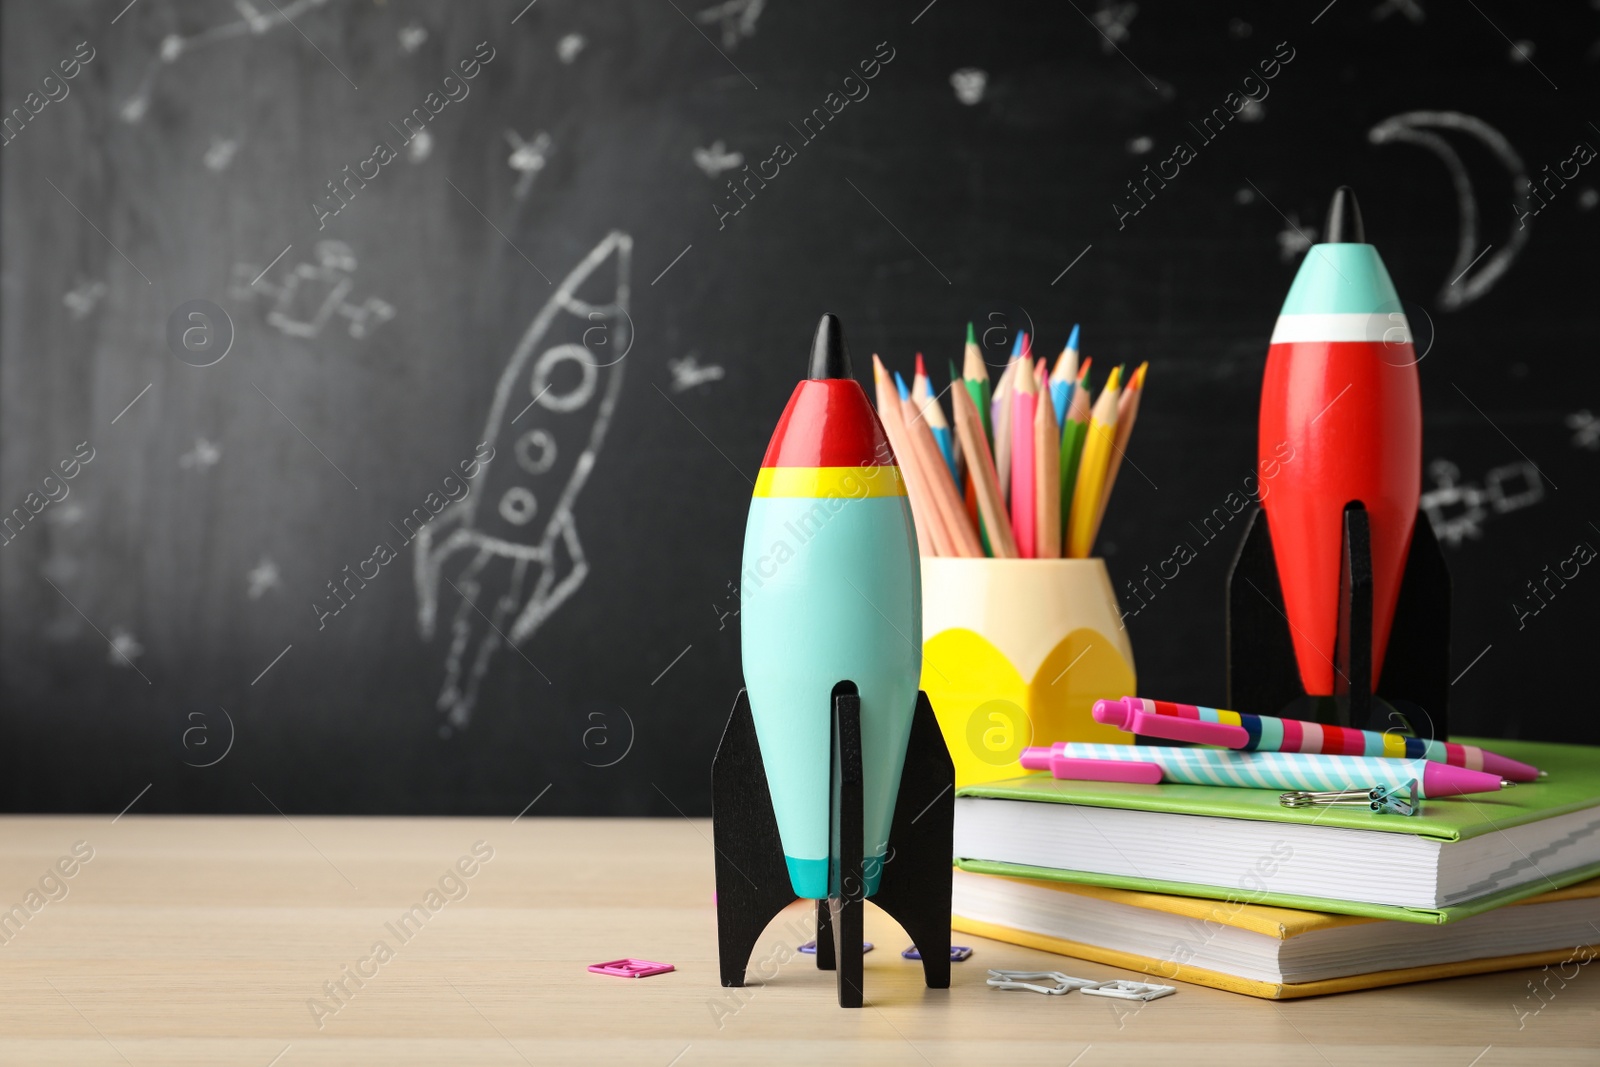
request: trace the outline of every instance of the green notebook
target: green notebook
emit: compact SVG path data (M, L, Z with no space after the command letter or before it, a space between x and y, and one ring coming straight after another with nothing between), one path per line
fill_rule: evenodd
M1419 816L1377 815L1359 807L1284 808L1276 791L1221 787L1060 781L1041 774L962 788L958 793L955 840L957 863L964 870L1429 923L1448 922L1600 874L1600 748L1549 743L1463 740L1546 770L1548 777L1496 793L1425 800Z

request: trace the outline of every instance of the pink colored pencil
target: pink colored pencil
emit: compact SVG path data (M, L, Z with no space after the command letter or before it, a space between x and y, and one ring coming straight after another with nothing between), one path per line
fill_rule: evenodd
M1012 404L1011 495L1011 512L1019 556L1032 559L1037 553L1037 529L1035 483L1035 409L1038 398L1031 361L1022 358L1017 361Z

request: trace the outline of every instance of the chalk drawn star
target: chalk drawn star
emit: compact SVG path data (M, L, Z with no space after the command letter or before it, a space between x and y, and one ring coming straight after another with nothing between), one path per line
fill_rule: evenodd
M108 661L111 665L136 670L132 661L143 654L144 648L129 631L121 627L115 627L109 639Z
M587 39L580 33L569 33L561 38L557 46L557 54L560 61L564 64L570 65L587 45Z
M1565 421L1566 426L1574 431L1572 446L1593 451L1600 451L1600 420L1590 410L1585 409L1567 416Z
M1276 235L1281 262L1290 262L1303 253L1314 243L1318 230L1314 227L1300 225L1297 213L1291 211L1287 218L1285 227Z
M694 353L690 353L681 359L668 361L668 367L673 376L672 388L674 392L683 392L699 385L723 379L725 375L724 368L719 365L700 366Z
M194 448L179 457L178 464L181 469L192 469L203 472L219 462L222 454L221 446L202 437L195 439Z
M951 74L949 80L959 102L968 106L974 106L981 102L986 90L988 75L983 69L972 67L958 69Z
M258 599L270 590L281 588L279 567L269 558L263 557L257 565L247 573L248 590L246 595L253 600Z
M720 24L723 47L730 51L735 50L740 40L754 35L757 22L765 6L765 0L726 0L726 2L696 12L695 20L703 24Z
M1139 11L1137 3L1120 3L1113 2L1105 4L1093 14L1093 21L1102 33L1101 50L1110 55L1118 46L1131 38L1129 27Z
M729 152L724 142L719 138L707 148L697 147L692 152L692 161L710 178L716 178L721 172L739 168L745 160L741 152Z
M215 173L220 173L228 168L237 152L240 143L238 139L229 139L217 137L213 137L203 157L203 161L207 169Z
M81 321L89 316L107 292L105 282L97 281L83 282L63 296L63 303L68 309L74 321Z
M552 143L548 133L541 131L529 142L514 130L508 129L504 135L513 149L508 159L508 166L520 173L513 195L518 199L525 198L537 176L546 167Z

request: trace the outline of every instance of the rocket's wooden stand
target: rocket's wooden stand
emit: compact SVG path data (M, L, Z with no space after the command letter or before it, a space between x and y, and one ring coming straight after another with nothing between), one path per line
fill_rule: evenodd
M1450 583L1443 556L1425 512L1417 515L1380 679L1372 677L1373 580L1368 513L1359 501L1347 504L1344 515L1338 638L1334 656L1336 692L1314 702L1315 714L1292 716L1361 729L1387 730L1397 725L1389 710L1399 711L1417 737L1444 740L1448 738ZM1304 697L1283 600L1266 514L1258 507L1247 524L1244 538L1229 574L1226 622L1227 658L1227 707L1242 712L1275 716ZM1375 697L1390 705L1380 708Z
M720 976L723 987L742 987L751 953L771 917L796 899L788 873L747 696L740 691L713 763L712 792ZM928 988L948 988L950 980L951 867L954 803L954 767L926 694L919 692L879 888L871 899L902 926L919 950ZM863 1006L863 822L860 700L853 683L841 682L833 691L833 827L836 854L846 858L833 886L839 895L817 903L817 966L837 971L840 1006Z

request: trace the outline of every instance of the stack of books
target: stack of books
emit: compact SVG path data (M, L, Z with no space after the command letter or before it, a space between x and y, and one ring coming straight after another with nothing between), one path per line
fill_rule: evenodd
M1600 926L1600 748L1507 741L1481 743L1546 771L1548 776L1503 792L1428 799L1417 816L1377 814L1359 807L1283 808L1276 791L1244 788L1064 781L1042 774L966 787L957 794L955 826L954 926L960 931L1173 979L1269 998L1288 998L1561 962L1594 941Z

